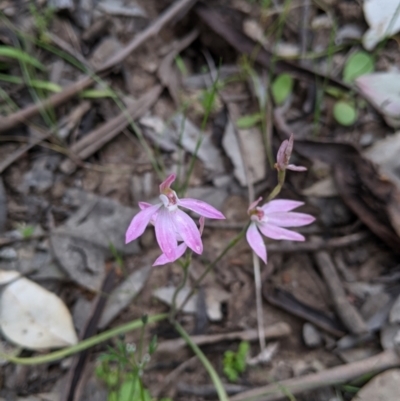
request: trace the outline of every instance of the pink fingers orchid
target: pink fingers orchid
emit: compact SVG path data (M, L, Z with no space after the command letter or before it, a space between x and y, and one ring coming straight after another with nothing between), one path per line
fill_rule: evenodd
M297 166L289 163L290 157L292 153L294 140L292 134L288 140L284 140L281 145L278 151L277 156L277 162L274 167L279 171L289 170L302 172L307 170L307 168L302 166Z
M177 251L175 255L175 260L169 260L165 254L160 255L153 264L153 266L163 265L169 263L173 262L183 256L187 249L187 246L185 242L181 242L177 247ZM199 220L199 226L200 224L199 230L201 236L202 234L204 229L205 219L202 215ZM183 240L179 234L177 232L177 241L183 241Z
M307 225L312 223L316 219L309 214L290 212L294 209L304 204L303 202L288 200L273 200L260 207L258 205L262 199L261 197L250 205L248 211L251 221L246 233L247 240L250 246L257 255L267 264L267 250L261 234L267 237L277 240L305 241L304 236L296 232L287 229L284 227L298 227Z
M156 238L165 258L169 261L173 261L177 259L181 249L177 246L179 238L191 249L197 254L201 254L203 250L203 246L200 233L195 223L191 217L180 209L179 206L190 210L204 217L215 219L225 219L224 215L216 209L205 202L199 200L188 198L179 199L175 191L170 188L171 184L175 181L176 175L172 174L163 181L160 185L160 203L153 205L142 202L139 203L141 210L132 220L126 232L126 244L141 236L150 222L154 223Z

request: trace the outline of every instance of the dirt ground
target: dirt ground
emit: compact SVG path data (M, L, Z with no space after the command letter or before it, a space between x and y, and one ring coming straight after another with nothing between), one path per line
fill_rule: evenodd
M391 24L381 16L386 31L379 34L367 7L376 0L217 0L198 2L191 0L2 0L0 7L0 280L2 287L0 301L0 400L102 401L219 399L206 368L183 343L169 319L147 324L145 331L118 329L143 316L170 313L173 292L183 280L183 270L179 262L150 267L161 253L152 226L137 240L125 245L125 232L133 216L139 211L138 202L157 203L160 183L168 174L177 173L176 190L187 187L186 196L207 202L225 214L226 220L207 220L203 234L204 252L192 258L185 290L188 294L211 261L215 260L248 223L248 203L261 196L265 200L277 184L276 157L279 145L293 133L294 149L290 163L307 167L307 172L286 171L286 181L278 198L304 202L297 211L315 216L314 224L293 229L306 237L304 242L266 240L268 264L261 263L262 317L266 340L265 352L260 354L253 255L245 237L226 253L196 288L195 297L177 315L177 320L199 345L217 372L232 400L371 401L393 382L374 382L373 376L390 368L397 375L400 362L395 351L400 345L400 212L399 137L400 99L399 5L392 4ZM226 350L236 351L245 337L250 343L246 366L234 381L224 373ZM27 357L39 358L114 329L117 333L80 352L29 365ZM129 380L133 371L152 396L117 389ZM156 335L158 348L143 365L142 342L146 349ZM59 307L51 319L46 317L51 303ZM250 393L269 384L268 393ZM137 360L132 369L128 348ZM396 395L385 395L385 401L397 401ZM33 340L32 333L37 331L45 337Z

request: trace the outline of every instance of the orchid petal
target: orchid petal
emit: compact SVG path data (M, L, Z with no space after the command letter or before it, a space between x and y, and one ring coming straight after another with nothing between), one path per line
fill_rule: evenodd
M259 197L259 198L250 204L247 211L248 213L257 207L259 203L262 199L262 197Z
M165 191L165 190L170 188L171 184L175 181L176 177L176 174L171 174L160 184L159 188L161 193Z
M267 250L261 235L260 234L255 223L252 223L247 230L246 234L246 238L250 246L255 253L263 260L266 265L267 261Z
M144 210L152 206L152 204L145 202L138 202L139 208L142 210ZM158 212L155 212L152 217L151 216L150 223L153 225L155 225L155 223L157 216Z
M281 199L279 200L273 200L269 202L262 206L261 207L261 208L265 214L267 214L277 212L287 212L292 210L304 204L304 202L289 200L285 200Z
M146 228L152 217L158 210L161 206L161 204L156 204L158 205L153 205L141 211L135 215L130 224L126 232L125 243L129 243L137 238L142 235Z
M176 230L180 235L189 248L193 250L195 253L200 254L203 252L203 246L199 230L196 225L192 218L191 218L184 212L178 209L172 213L172 219Z
M290 164L285 168L288 170L296 171L300 172L307 171L307 168L303 166L298 166L291 164Z
M199 220L199 229L200 235L202 235L204 228L205 223L205 219L202 215Z
M284 140L281 144L278 150L277 155L277 163L280 169L284 169L286 165L286 150L288 146L289 141L288 140Z
M175 255L175 259L171 260L168 259L165 254L160 255L153 264L153 266L163 265L169 263L173 262L181 257L185 252L187 248L187 245L184 243L182 243L177 247Z
M202 216L213 219L225 219L224 215L212 206L205 202L200 200L188 198L178 200L178 205L193 211Z
M300 241L304 241L305 237L299 233L280 227L270 224L264 223L260 223L262 224L258 224L258 227L264 236L277 240L285 240Z
M292 212L278 212L274 213L271 213L266 216L266 220L267 224L271 224L280 227L297 227L304 226L310 224L315 221L315 218L309 214Z
M141 210L143 210L147 208L152 206L152 204L145 202L138 202L138 205Z
M177 241L176 237L175 228L171 214L172 213L163 207L159 210L155 224L155 232L157 241L161 249L165 255L169 260L175 260L176 258Z

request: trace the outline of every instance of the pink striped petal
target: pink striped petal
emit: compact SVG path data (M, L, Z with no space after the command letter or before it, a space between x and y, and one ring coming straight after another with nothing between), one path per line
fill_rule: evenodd
M281 227L297 227L304 226L310 224L315 221L314 217L308 214L292 212L278 212L274 213L271 213L266 216L266 220L267 224L270 224Z
M155 232L157 241L161 249L165 255L169 260L176 260L177 241L176 237L175 228L171 214L166 208L163 207L159 210L155 224Z
M250 246L257 256L261 258L266 265L267 262L267 250L261 235L259 232L255 223L251 223L246 233L246 238Z
M171 184L175 181L176 177L176 174L171 174L160 184L159 189L160 189L160 193L163 193L165 190L170 188Z
M165 254L160 255L153 264L153 266L163 265L169 263L173 262L181 257L185 252L187 248L187 245L184 243L180 243L182 244L178 245L175 255L175 259L173 260L169 260L166 256Z
M258 227L264 236L277 240L284 240L301 241L305 240L304 236L296 232L280 227L265 223L260 223L262 224L258 224Z
M158 210L161 206L161 204L153 205L145 209L140 211L139 213L135 215L130 224L126 232L125 242L128 243L134 240L143 234L146 227L150 221L152 217Z
M289 200L285 200L279 199L281 200L273 200L267 203L260 208L267 214L277 212L285 212L290 211L304 204L304 202Z
M176 230L180 235L189 248L193 250L195 253L200 254L203 252L203 246L199 230L196 225L194 221L184 212L178 209L172 213L172 219Z
M188 198L178 200L178 205L193 211L204 217L214 219L225 219L224 215L216 209L207 203L200 200Z

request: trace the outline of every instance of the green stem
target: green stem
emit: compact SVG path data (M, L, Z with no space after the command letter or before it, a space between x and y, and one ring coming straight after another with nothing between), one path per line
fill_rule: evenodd
M179 323L175 321L174 326L177 331L187 344L192 350L199 359L207 371L210 376L211 380L212 380L216 390L220 401L229 401L229 400L222 382L218 374L213 367L207 358L198 346L194 343L189 335Z
M173 295L171 306L170 317L170 322L174 321L176 314L178 310L176 303L179 292L183 289L186 284L188 276L189 267L191 259L191 254L192 253L188 254L185 261L182 266L183 272L183 278L180 284L176 289Z
M275 198L280 192L281 191L285 181L286 171L284 170L278 170L278 183L267 198L267 201L269 201Z
M0 357L16 364L29 365L33 365L53 362L55 361L72 355L85 350L119 335L141 328L143 325L142 319L138 319L133 321L84 340L73 346L57 351L44 355L37 356L35 357L23 358L11 356L1 353ZM154 323L168 318L168 314L157 314L159 315L149 316L148 323Z
M177 311L182 310L185 305L194 294L198 286L207 275L229 250L235 246L243 237L250 223L250 221L235 238L233 238L224 249L213 262L209 263L205 270L195 282L192 289L178 309Z

